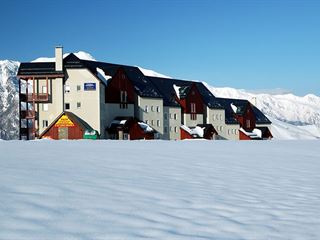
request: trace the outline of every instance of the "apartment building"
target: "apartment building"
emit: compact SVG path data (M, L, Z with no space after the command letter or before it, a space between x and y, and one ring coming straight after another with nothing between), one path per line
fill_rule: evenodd
M247 139L264 139L271 138L270 126L271 122L264 114L247 100L217 98L200 82L145 76L138 67L80 59L72 53L63 58L63 47L55 47L55 62L37 62L21 63L18 71L20 94L20 139L46 138L59 139L70 139L89 138L93 135L103 139L153 139L176 140L187 138L200 138L215 139L228 139L232 140Z

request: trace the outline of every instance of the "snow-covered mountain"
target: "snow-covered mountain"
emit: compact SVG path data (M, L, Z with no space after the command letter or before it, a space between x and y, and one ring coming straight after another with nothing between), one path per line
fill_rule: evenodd
M20 62L5 60L0 62L0 139L17 139L19 132L18 126L19 122L18 114L19 110L18 103L18 92L19 88L18 83L18 79L16 76Z
M290 94L275 95L269 94L257 94L242 90L231 88L216 88L204 83L216 97L221 97L247 99L258 107L262 112L268 116L273 123L271 131L276 139L320 139L320 97L312 94L301 97ZM0 139L13 139L18 137L18 81L16 74L19 66L19 62L5 60L0 62ZM140 67L139 68L146 76L169 77L158 72ZM96 61L95 58L82 50L74 54L81 59ZM33 62L42 62L46 61L53 62L55 58L40 57ZM67 53L63 55L65 57L70 53Z

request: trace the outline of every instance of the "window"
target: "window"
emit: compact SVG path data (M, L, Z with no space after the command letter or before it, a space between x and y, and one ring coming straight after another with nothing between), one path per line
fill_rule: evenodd
M246 120L246 127L249 128L250 128L250 120L248 120L250 119Z
M146 124L149 124L149 120L145 120Z
M80 91L81 89L81 85L77 85L77 91Z
M42 86L42 93L46 94L47 92L47 86Z
M156 109L159 114L160 111L160 106L157 106Z
M166 125L164 128L164 133L167 133L168 131L168 129Z
M129 140L129 134L127 133L123 133L123 140Z
M151 111L154 112L154 106L151 106Z
M154 120L151 120L151 125L154 126Z
M146 104L145 109L145 110L143 111L148 112L148 106Z
M219 120L219 114L216 114L216 120Z
M70 108L70 103L65 103L65 110L69 110Z
M43 120L43 122L42 123L44 124L42 124L43 128L48 127L48 120Z
M169 116L171 120L172 118L172 114L170 112Z
M166 113L164 113L164 120L167 120L168 118L168 114Z
M175 125L174 129L175 133L179 132L177 131L177 127Z
M48 104L43 104L42 107L43 112L44 111L48 111Z
M196 104L194 103L190 103L191 111L191 120L197 120L196 109Z
M77 102L77 107L78 109L81 108L81 102Z
M192 106L190 106L191 108L191 113L196 113L196 104L194 103L189 104Z
M160 120L157 120L157 126L160 127Z
M220 120L222 120L222 114L220 114Z
M65 85L65 93L70 93L70 86L69 85Z
M174 131L172 130L172 126L170 126L170 132Z
M177 114L175 112L174 114L173 117L174 115L174 120L177 120Z
M221 125L220 127L220 131L223 131L223 127Z
M228 129L228 135L230 135L230 129Z
M127 91L120 91L120 108L125 109L129 108L128 107L127 100Z

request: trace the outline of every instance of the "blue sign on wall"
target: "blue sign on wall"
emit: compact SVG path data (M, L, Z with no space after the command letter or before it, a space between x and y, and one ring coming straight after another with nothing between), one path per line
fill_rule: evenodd
M95 91L96 89L96 83L84 83L84 91Z

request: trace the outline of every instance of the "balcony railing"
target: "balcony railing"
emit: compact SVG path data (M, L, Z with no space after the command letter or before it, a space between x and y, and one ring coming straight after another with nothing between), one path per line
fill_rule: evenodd
M44 93L39 93L35 94L28 94L27 97L27 101L30 102L34 101L37 102L45 102L49 101L49 96L51 95Z

